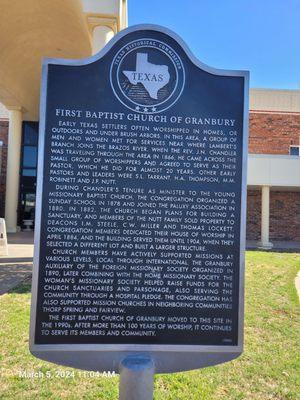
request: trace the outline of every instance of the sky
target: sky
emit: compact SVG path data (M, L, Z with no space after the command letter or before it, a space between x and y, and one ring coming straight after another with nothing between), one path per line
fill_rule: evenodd
M164 26L176 32L187 44L198 59L212 67L226 69L242 69L250 71L250 87L255 88L300 89L300 0L128 0L129 26L144 23L150 23Z

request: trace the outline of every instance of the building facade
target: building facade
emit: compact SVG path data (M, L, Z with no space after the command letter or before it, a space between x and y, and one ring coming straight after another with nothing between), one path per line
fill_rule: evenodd
M35 210L35 194L37 158L39 90L41 71L41 58L46 57L82 59L96 53L120 30L127 26L127 0L44 0L40 2L29 0L23 3L0 0L0 4L6 14L1 16L0 33L0 210L0 216L5 217L8 232L15 232L27 226L33 226ZM250 95L248 191L247 238L264 248L272 248L272 241L285 241L300 242L300 158L299 154L300 136L300 91L282 90L252 89Z
M247 185L248 189L247 220L247 239L257 241L263 248L272 248L272 241L283 241L300 242L300 158L299 154L300 136L300 91L292 90L277 90L251 89L250 94L249 140L248 174Z

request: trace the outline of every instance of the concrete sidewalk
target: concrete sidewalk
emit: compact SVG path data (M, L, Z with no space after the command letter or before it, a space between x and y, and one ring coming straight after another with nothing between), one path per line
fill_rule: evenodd
M271 239L271 241L273 245L272 249L266 250L263 251L274 251L287 252L292 253L290 252L296 253L300 253L300 242L282 241L272 241ZM253 241L247 240L246 247L247 250L256 250L260 251L259 244L257 241Z

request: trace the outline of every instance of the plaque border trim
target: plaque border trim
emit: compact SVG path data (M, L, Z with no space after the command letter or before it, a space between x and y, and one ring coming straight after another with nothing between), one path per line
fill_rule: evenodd
M244 301L244 269L246 234L246 212L247 178L249 99L249 71L216 69L203 63L195 57L185 42L176 33L162 26L150 24L142 24L129 27L116 34L102 50L93 56L83 59L44 58L42 66L42 73L40 95L40 114L36 202L36 214L34 238L34 249L30 319L30 327L29 348L31 353L37 357L55 363L77 368L99 371L118 371L120 361L129 354L140 353L150 355L154 360L156 367L156 373L175 372L200 368L228 361L239 356L243 351ZM38 286L42 202L43 186L44 152L46 120L46 110L48 75L48 65L83 66L101 59L108 53L118 40L130 33L142 30L156 31L167 35L174 39L183 49L189 59L199 68L213 75L221 76L240 77L244 78L243 137L243 146L241 190L240 239L239 303L238 318L238 344L234 346L226 345L176 345L156 344L152 345L118 344L35 344L35 332Z

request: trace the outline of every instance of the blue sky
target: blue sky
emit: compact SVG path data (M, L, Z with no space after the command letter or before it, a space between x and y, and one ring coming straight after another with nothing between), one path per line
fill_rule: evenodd
M300 89L300 0L128 0L129 26L141 23L152 23L165 26L173 30L183 38L194 53L201 61L215 68L234 69L245 69L250 70L250 87Z

